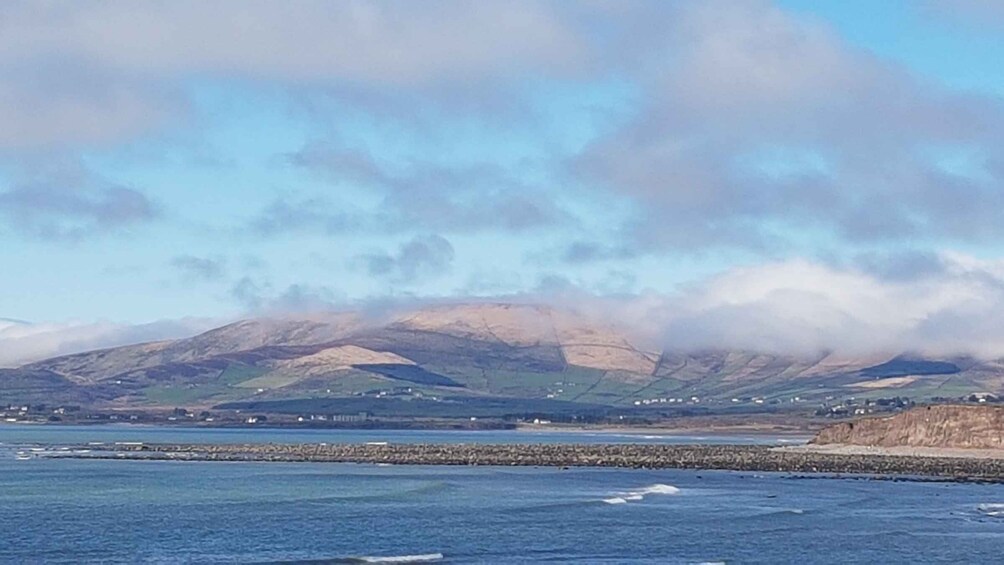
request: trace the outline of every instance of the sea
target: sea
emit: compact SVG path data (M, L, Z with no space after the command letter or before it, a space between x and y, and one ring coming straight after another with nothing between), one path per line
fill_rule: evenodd
M523 563L1004 563L1004 486L742 472L584 468L385 466L368 464L135 461L59 459L25 455L36 449L68 444L123 441L217 443L281 442L600 443L787 443L799 438L760 436L669 436L622 433L283 430L167 428L132 426L43 426L1 425L0 430L0 563Z

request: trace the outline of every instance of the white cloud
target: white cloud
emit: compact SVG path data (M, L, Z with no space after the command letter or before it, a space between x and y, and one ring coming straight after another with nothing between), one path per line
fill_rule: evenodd
M341 83L347 85L418 87L449 83L463 88L530 67L560 74L581 67L587 60L580 36L572 32L547 2L383 2L302 0L287 2L221 0L216 2L84 1L68 3L13 1L0 4L0 120L6 125L0 133L0 147L25 147L82 143L104 143L153 130L185 112L187 103L178 90L191 78L213 78L279 82L290 86Z
M178 320L167 320L144 324L132 325L108 322L88 323L73 322L63 323L34 323L0 320L0 367L15 367L26 363L59 355L149 341L186 337L219 325L219 320L187 318Z
M586 292L568 283L547 286L534 293L488 297L408 298L355 304L355 308L374 319L431 305L482 302L542 303L573 310L618 327L647 347L675 350L736 349L811 356L827 350L850 354L914 352L935 355L972 355L987 359L1004 357L1004 276L1004 261L990 261L950 252L940 253L941 270L918 279L903 280L883 277L855 267L842 267L798 259L732 269L667 294L651 291L635 295L618 294L602 296ZM83 324L30 324L0 321L0 366L12 366L46 357L103 347L192 335L218 324L212 320L187 319L134 326L109 323ZM297 288L284 294L285 300L273 300L269 315L308 316L311 311L331 310L332 305Z
M792 260L734 269L689 287L674 295L651 297L639 319L649 321L647 330L670 348L734 348L808 354L829 350L854 353L911 351L938 354L970 354L988 358L1004 356L1004 320L997 315L1004 307L1004 263L950 253L942 254L943 271L920 279L906 280L884 279L856 268L841 268L804 260Z
M632 74L645 93L643 111L631 124L595 141L573 164L581 178L637 201L638 219L631 232L632 244L654 250L729 247L778 250L798 245L801 233L823 234L848 244L879 241L916 240L997 241L1004 233L1004 179L995 163L1001 161L1000 143L1004 136L1004 109L995 97L955 92L911 74L909 70L850 44L821 22L799 17L766 2L709 2L673 3L664 15L665 32L650 37L652 56ZM965 168L944 168L938 158L953 152L971 155Z

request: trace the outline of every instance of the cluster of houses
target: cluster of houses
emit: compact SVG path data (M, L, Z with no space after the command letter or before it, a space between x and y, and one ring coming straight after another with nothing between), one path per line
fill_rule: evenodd
M326 422L345 423L364 422L368 420L370 416L368 412L360 412L355 414L322 414L302 415L297 417L297 422L301 423L310 422Z
M701 402L701 399L697 396L692 396L688 399L683 397L662 397L637 400L632 403L636 406L646 406L660 404L669 404L686 403L697 404Z
M21 421L36 421L42 419L48 419L54 421L60 420L63 415L80 411L80 406L59 406L52 408L45 404L8 404L6 407L0 408L0 420L9 423L15 423Z
M688 404L713 403L722 403L722 400L714 399L702 399L697 396L692 396L688 398L684 397L660 397L636 400L632 403L636 406L647 406L661 404ZM741 403L762 405L763 404L779 404L783 402L781 399L773 399L769 400L763 397L731 397L730 403ZM804 402L801 397L795 396L787 399L788 403L795 403Z
M376 389L354 393L352 396L382 398L413 398L434 401L441 401L440 396L426 394L419 390L416 390L411 387L396 387L391 389Z
M815 412L816 416L838 417L854 415L865 415L882 412L890 412L903 410L914 406L915 402L907 397L896 396L888 398L862 399L851 398L831 404L832 397L827 397L827 401L822 404Z

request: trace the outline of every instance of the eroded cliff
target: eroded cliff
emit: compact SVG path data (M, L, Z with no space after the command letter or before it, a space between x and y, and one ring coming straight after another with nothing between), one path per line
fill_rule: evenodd
M841 444L892 447L898 446L989 449L1004 449L1004 407L981 406L938 405L919 407L888 417L863 418L852 422L843 422L825 428L810 442L816 444Z

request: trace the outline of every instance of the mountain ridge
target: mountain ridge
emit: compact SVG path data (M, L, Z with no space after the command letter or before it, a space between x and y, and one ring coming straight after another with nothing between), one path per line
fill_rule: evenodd
M440 306L409 311L383 322L354 313L318 314L301 318L266 318L242 320L186 338L143 343L60 356L0 371L0 402L24 402L42 399L111 407L210 406L227 403L329 398L394 397L418 402L494 398L552 401L642 409L672 405L719 405L840 401L848 397L915 396L919 398L948 397L1004 390L1004 363L979 361L966 356L930 358L904 354L846 355L830 352L811 357L738 350L686 351L646 346L612 324L568 310L529 304L486 303Z

